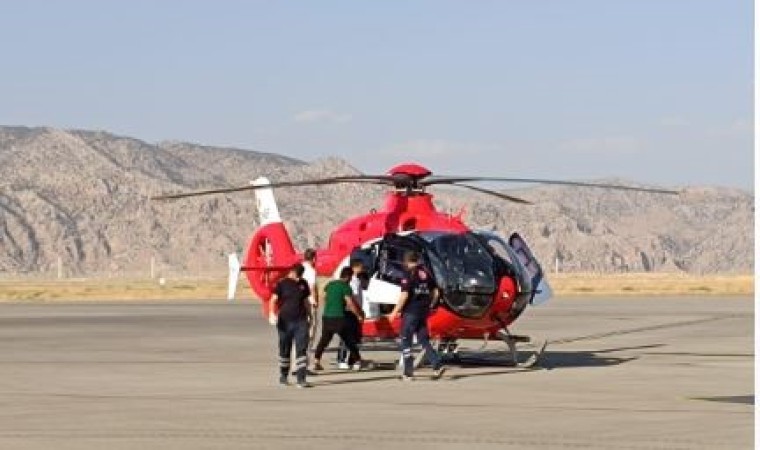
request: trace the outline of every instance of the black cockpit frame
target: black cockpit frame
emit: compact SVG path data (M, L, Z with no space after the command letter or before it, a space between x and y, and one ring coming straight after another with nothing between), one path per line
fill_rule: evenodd
M457 315L468 318L480 318L488 311L493 302L501 277L508 276L516 279L520 293L531 292L526 288L519 263L515 264L516 259L508 261L492 251L483 236L473 232L458 233L444 232L415 232L400 234L387 234L382 239L363 249L356 249L350 257L363 260L367 269L373 276L398 285L405 273L403 255L408 250L414 250L422 256L421 264L428 268L441 292L441 304ZM519 302L523 306L528 302Z

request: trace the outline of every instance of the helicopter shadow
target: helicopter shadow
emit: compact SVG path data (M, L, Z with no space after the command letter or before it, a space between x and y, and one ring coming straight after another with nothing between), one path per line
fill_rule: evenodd
M626 356L618 356L614 353L649 349L662 346L663 344L650 345L631 347L609 348L597 350L545 350L535 365L530 367L524 367L516 366L509 356L502 351L461 352L458 358L447 358L446 363L451 367L457 367L465 369L478 368L501 368L501 370L480 371L456 374L446 377L450 380L457 380L476 377L505 375L544 370L604 367L616 366L639 359L638 355ZM518 351L519 359L524 360L530 356L531 352L527 351Z
M547 351L542 357L539 363L540 368L547 370L563 369L568 368L603 367L614 366L637 360L639 356L619 357L606 355L591 351Z
M598 367L614 366L637 359L637 356L629 357L620 357L601 355L593 351L554 351L546 350L533 368L551 370L565 368ZM452 360L447 358L446 362L450 365L469 368L476 367L519 367L506 355L468 355ZM530 352L520 352L519 360L525 360L530 356Z
M598 368L615 366L640 359L635 352L664 346L664 344L651 344L649 345L607 348L595 350L562 350L546 349L541 355L535 366L527 367L516 366L509 354L503 350L462 350L455 355L442 355L444 363L450 368L443 381L454 381L480 377L509 375L546 370L557 370L579 368ZM334 376L347 373L341 370L323 372L319 373L319 385L335 385L374 382L399 379L397 363L374 361L372 369L362 372L368 376L352 378L330 379ZM519 360L524 361L531 355L532 351L522 350L518 352ZM371 349L384 351L393 349L380 346ZM429 370L429 366L425 364L420 368L424 371ZM464 369L466 372L458 372L457 369ZM625 356L615 354L625 352Z

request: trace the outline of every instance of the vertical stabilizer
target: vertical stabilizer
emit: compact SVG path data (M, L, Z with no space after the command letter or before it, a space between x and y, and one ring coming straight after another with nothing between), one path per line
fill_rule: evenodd
M259 226L250 241L243 265L241 270L246 272L246 276L257 298L260 299L264 316L268 318L270 310L269 303L276 281L285 276L292 265L301 260L300 255L296 253L293 244L283 223L276 203L272 188L267 186L271 184L267 178L261 177L251 182L252 185L265 187L254 190L259 216Z
M254 191L256 197L257 209L259 213L259 227L273 223L278 223L282 221L279 212L273 192L272 188L262 188ZM270 185L270 181L265 177L260 177L250 183L253 185L258 186Z

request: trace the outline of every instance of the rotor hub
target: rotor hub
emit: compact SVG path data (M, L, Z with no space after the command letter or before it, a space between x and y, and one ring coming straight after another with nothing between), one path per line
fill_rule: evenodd
M395 176L406 176L411 178L417 180L424 178L431 175L432 173L429 169L425 168L425 167L415 163L403 163L398 165L397 165L388 170L388 175Z

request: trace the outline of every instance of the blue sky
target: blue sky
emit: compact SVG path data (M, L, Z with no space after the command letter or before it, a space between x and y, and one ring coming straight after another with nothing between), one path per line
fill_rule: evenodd
M401 160L418 160L438 173L536 176L579 179L614 177L667 185L712 184L753 188L753 37L751 1L645 0L611 1L574 0L516 1L346 1L83 2L5 2L0 17L0 124L102 129L151 141L180 140L281 153L308 160L339 155L366 172L380 172Z

